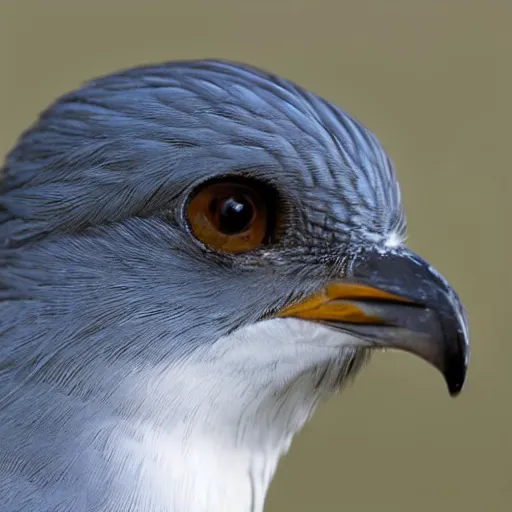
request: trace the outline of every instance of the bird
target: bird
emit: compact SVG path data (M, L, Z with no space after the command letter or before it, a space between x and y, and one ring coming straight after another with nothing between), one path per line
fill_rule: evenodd
M406 218L394 165L376 136L340 107L288 79L247 64L217 58L150 64L117 71L88 81L52 102L19 138L4 160L0 190L0 499L2 512L261 512L279 461L321 401L349 385L375 354L386 349L406 351L421 358L444 375L449 393L456 397L463 387L469 360L469 329L465 306L446 278L406 245Z

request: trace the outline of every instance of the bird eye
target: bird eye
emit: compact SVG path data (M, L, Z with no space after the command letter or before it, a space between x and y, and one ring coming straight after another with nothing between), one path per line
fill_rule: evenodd
M265 243L269 228L269 208L263 197L263 191L251 183L240 183L233 181L221 181L207 184L200 188L193 196L188 204L186 213L191 230L195 237L206 245L216 250L233 253L238 253L253 250Z

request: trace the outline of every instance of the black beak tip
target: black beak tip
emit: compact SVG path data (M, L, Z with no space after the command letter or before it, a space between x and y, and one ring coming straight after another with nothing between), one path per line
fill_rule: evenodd
M452 369L445 373L445 377L447 384L449 393L451 397L457 397L460 393L463 387L465 379L465 375L466 371L465 368L460 368L456 369Z
M463 388L465 382L469 359L469 346L468 341L464 335L460 335L458 342L458 351L449 355L446 359L444 374L450 396L454 397L458 396Z

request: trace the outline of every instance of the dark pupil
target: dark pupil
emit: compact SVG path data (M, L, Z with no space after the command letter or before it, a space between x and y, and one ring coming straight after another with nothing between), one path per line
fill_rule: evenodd
M229 197L229 198L222 200L218 206L219 229L225 234L236 234L245 231L249 226L253 217L253 207L250 201L243 197Z

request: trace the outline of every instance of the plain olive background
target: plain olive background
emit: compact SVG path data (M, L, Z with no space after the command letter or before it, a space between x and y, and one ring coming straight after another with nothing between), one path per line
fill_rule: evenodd
M379 354L352 387L322 406L311 422L296 439L289 454L281 463L268 498L267 512L346 511L355 512L512 511L512 449L510 304L510 257L512 117L512 1L298 0L253 1L234 0L153 2L149 1L0 0L0 154L5 154L40 111L57 96L98 75L138 64L186 58L218 57L244 61L285 76L336 102L375 131L396 164L409 220L409 244L445 274L459 292L468 309L472 336L472 354L467 385L459 399L449 399L443 380L434 369L410 355L390 352Z

